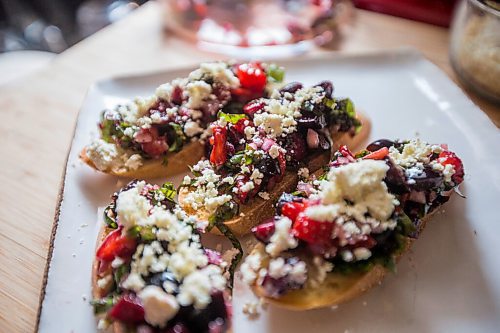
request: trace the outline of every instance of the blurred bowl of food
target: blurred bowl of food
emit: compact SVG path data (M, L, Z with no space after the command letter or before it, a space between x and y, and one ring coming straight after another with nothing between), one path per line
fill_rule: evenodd
M499 104L500 104L500 2L487 0L463 0L457 8L452 25L450 52L450 58L452 66L460 79L464 84L483 96Z

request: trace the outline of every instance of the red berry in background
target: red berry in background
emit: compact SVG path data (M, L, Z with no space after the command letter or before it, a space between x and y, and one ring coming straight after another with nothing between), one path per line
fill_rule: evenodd
M304 211L307 206L306 203L302 202L288 202L283 205L281 212L282 214L283 215L289 218L293 221L295 221L298 215Z
M217 166L221 166L226 162L227 158L226 144L227 140L227 131L225 127L216 126L213 130L213 136L211 137L210 142L213 146L210 156L210 162Z
M252 101L248 103L243 107L243 112L248 115L248 116L253 117L254 114L263 109L264 109L265 104L263 102L257 101Z
M259 92L263 91L266 85L267 80L266 73L258 63L245 63L237 66L236 74L240 82L241 87L249 89L253 91Z
M111 318L117 320L130 324L136 324L144 321L144 315L145 315L143 306L139 297L134 294L130 293L128 294L124 294L118 301L110 310L108 314Z
M260 241L264 243L268 243L272 235L274 234L275 230L275 223L273 218L271 221L263 223L259 225L252 228L251 230L255 237L256 238Z
M331 243L331 236L334 224L331 222L322 222L314 220L308 217L303 213L298 215L293 226L292 231L293 235L299 239L311 244L318 244L325 245Z
M99 259L103 261L113 261L116 257L125 258L129 258L135 252L137 245L136 239L128 237L127 235L122 234L122 227L109 233L97 251L96 256Z
M464 170L462 161L457 157L455 153L448 151L444 151L439 154L438 161L441 164L445 166L448 165L452 165L455 171L455 172L452 177L453 182L457 185L461 183L463 180L464 174Z

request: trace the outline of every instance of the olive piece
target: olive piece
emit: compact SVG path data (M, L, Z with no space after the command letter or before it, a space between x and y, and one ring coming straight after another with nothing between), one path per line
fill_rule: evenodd
M393 141L385 139L380 139L378 140L377 140L368 145L366 149L371 152L373 152L385 147L389 148L390 147L395 145L395 143Z
M303 85L299 82L291 82L287 84L280 89L280 93L284 93L287 92L292 94L303 87Z
M179 283L178 282L175 278L173 274L173 273L165 271L165 272L156 273L151 275L147 278L145 282L148 284L157 286L161 288L163 288L163 284L168 281L177 287ZM176 292L172 293L176 295Z
M325 93L325 97L330 98L332 97L333 92L334 88L332 82L327 80L324 80L315 85L315 86L322 87Z

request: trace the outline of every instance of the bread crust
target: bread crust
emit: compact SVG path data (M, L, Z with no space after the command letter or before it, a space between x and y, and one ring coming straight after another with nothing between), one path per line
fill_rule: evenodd
M165 163L163 158L147 160L145 160L142 166L135 170L111 170L105 171L99 170L88 156L85 148L83 148L79 155L80 159L95 170L119 177L132 178L155 178L166 177L188 171L188 166L195 164L205 155L205 149L203 144L198 141L186 143L181 150L177 152L169 153L165 156L167 162Z
M263 298L267 302L286 309L299 311L308 310L337 305L347 302L359 296L381 282L385 276L389 271L381 265L377 264L367 272L357 273L353 273L348 275L337 273L328 273L326 279L319 285L315 287L307 286L303 289L291 291L279 298L274 298L266 297L263 289L255 284L252 287L253 292L258 296ZM264 245L259 242L252 251L251 254L259 253L263 260L263 264L266 265L270 258L266 253ZM396 262L409 250L415 239L407 238L407 243L404 250L396 256ZM436 211L436 210L423 217L418 233L420 233ZM314 265L308 265L308 267L314 267Z
M269 199L265 200L257 197L249 204L240 204L240 216L224 222L225 225L237 236L242 236L249 233L252 227L260 223L264 220L274 215L274 209L273 205L284 192L290 192L294 190L298 182L298 177L297 172L287 171L282 180L269 192ZM347 145L350 147L359 147L367 139L371 129L371 124L368 118L358 112L358 117L362 124L361 131L354 136L345 133L333 135L331 140L337 145ZM183 188L179 191L178 198L179 205L189 214L195 215L200 221L207 221L209 217L209 213L203 209L194 210L190 207L183 204L185 198L189 192L189 188ZM328 163L331 156L326 153L318 154L309 160L306 164L311 173L320 169ZM213 228L212 233L220 234L219 229Z

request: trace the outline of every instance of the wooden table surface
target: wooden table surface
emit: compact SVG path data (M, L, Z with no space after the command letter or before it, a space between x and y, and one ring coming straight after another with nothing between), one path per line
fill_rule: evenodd
M45 69L19 81L0 88L0 110L4 120L0 122L0 131L3 135L0 147L0 213L0 332L30 332L35 329L54 220L55 210L61 184L61 179L79 108L89 85L98 79L118 74L122 75L195 64L203 60L216 59L222 56L200 52L189 44L163 31L158 3L148 3L125 19L105 29L61 54ZM447 29L364 11L357 11L356 22L348 38L340 47L341 52L358 52L404 46L414 46L455 80L448 59L448 43L449 35ZM500 127L500 109L470 94L470 96L496 125Z

